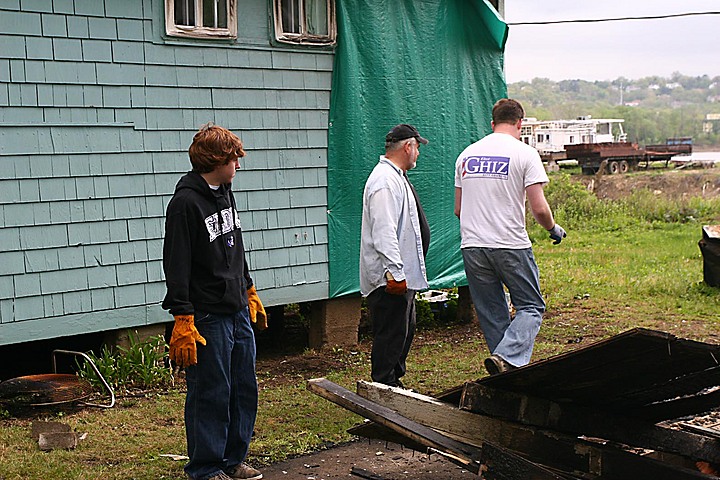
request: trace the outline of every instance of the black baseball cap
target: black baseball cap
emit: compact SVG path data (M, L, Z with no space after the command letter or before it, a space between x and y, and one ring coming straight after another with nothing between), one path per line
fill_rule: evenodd
M385 138L386 143L392 143L411 138L415 138L419 143L428 144L428 140L421 136L420 135L416 127L408 124L399 124L391 129L387 134Z

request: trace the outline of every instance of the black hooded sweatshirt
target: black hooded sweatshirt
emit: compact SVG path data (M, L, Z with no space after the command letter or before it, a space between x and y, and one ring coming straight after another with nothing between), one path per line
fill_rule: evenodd
M245 255L241 228L230 184L222 185L216 190L211 189L203 177L196 172L189 172L179 180L172 198L167 208L163 252L163 266L166 279L167 293L161 306L174 315L193 314L197 311L215 314L234 314L248 305L247 290L253 283L249 274Z

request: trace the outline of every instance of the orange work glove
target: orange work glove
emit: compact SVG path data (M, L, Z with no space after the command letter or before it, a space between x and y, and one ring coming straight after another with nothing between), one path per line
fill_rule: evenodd
M260 330L264 330L268 327L267 320L267 316L263 305L259 298L255 286L253 285L247 290L248 296L248 303L251 322Z
M199 333L194 324L194 315L178 315L174 316L175 322L169 345L169 353L170 359L182 368L197 364L197 350L196 341L206 346L206 341Z
M407 291L406 280L396 281L393 279L387 279L387 283L385 291L390 294L395 295L404 295Z

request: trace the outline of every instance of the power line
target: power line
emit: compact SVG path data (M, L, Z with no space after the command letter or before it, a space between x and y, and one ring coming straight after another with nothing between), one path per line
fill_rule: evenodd
M528 25L546 25L553 24L576 23L592 23L618 21L635 20L645 20L660 19L682 17L706 15L720 15L720 11L711 11L707 12L693 12L651 16L625 17L594 19L559 20L555 21L529 22L519 22L505 23L509 26Z

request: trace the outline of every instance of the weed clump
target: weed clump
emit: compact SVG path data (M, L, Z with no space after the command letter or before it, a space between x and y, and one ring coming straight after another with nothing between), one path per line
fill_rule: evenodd
M117 347L113 349L103 346L99 356L92 351L87 354L96 366L99 372L116 391L127 391L133 389L141 389L158 388L170 386L174 383L174 378L167 360L167 345L162 335L152 336L140 342L136 332L129 335L129 347ZM78 375L88 381L94 386L99 388L103 385L95 372L87 362L78 366Z

